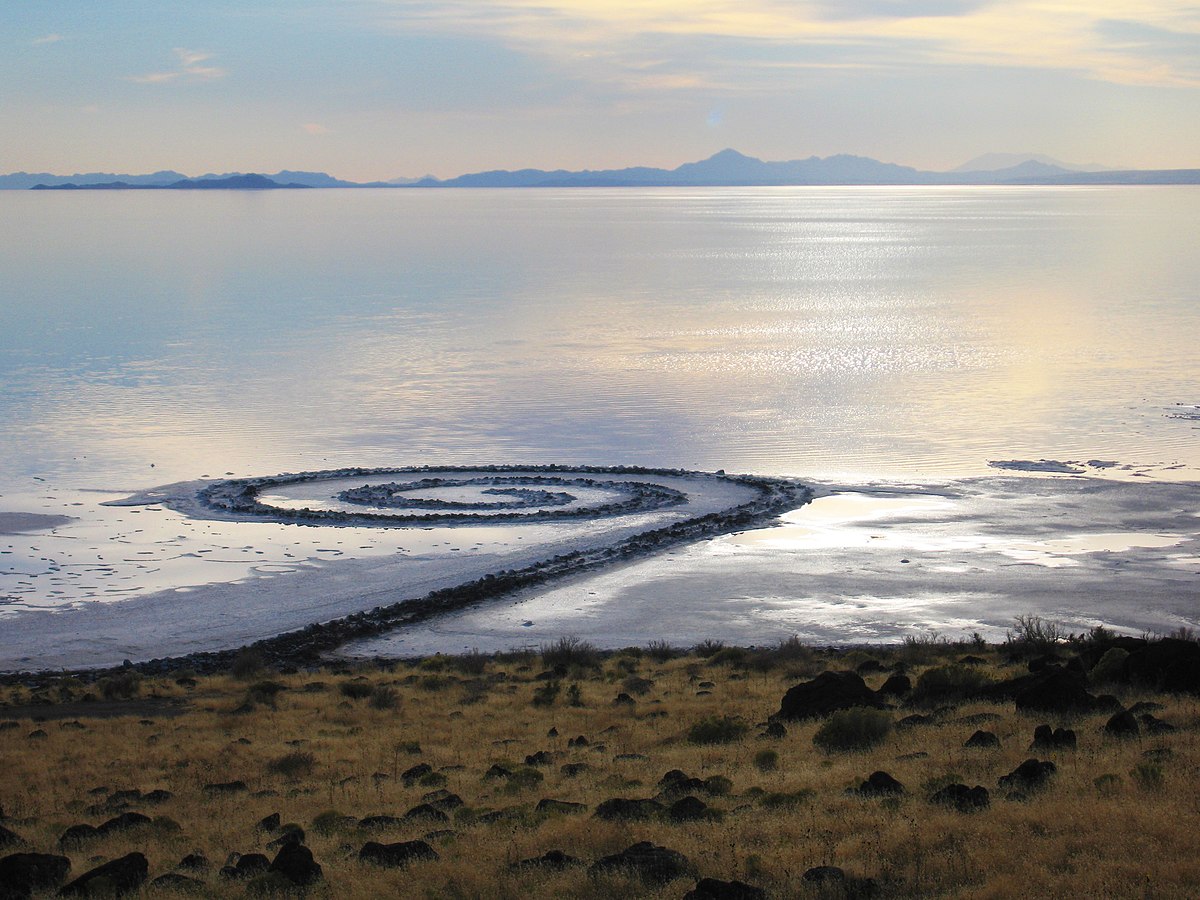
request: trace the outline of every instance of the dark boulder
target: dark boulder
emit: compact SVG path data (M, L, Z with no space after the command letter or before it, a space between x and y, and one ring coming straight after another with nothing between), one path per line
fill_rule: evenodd
M573 866L579 865L583 862L575 857L569 855L560 850L555 849L547 851L543 856L524 859L512 864L511 868L518 870L529 870L560 871Z
M1138 682L1172 693L1200 693L1200 644L1192 641L1170 638L1164 638L1131 652L1125 663L1125 672L1129 680Z
M483 778L489 780L501 778L509 778L513 774L511 770L498 764L494 764L484 773Z
M537 813L550 814L571 814L582 813L587 810L587 806L582 803L565 801L549 798L543 798L536 805L535 810Z
M988 807L990 802L990 795L986 788L981 786L969 787L964 784L957 783L948 785L934 792L930 797L930 802L940 805L948 806L965 813L972 812Z
M1026 760L1010 773L998 779L998 785L1002 788L1012 788L1018 790L1033 790L1043 787L1058 769L1052 761L1040 761L1034 758Z
M322 867L316 863L310 850L300 843L291 843L281 847L269 866L268 871L279 874L295 885L302 886L310 884L322 878Z
M905 790L904 785L885 771L875 771L853 792L864 797L873 797L892 796L903 794Z
M712 817L712 812L704 802L693 796L687 796L673 803L667 810L667 817L674 822L697 821Z
M642 820L652 818L663 812L663 805L652 799L637 799L613 798L602 802L597 806L594 816L603 819L612 821L621 820Z
M406 812L402 818L406 821L411 821L418 820L440 822L448 822L449 818L445 812L430 804L419 804Z
M896 723L895 728L898 730L903 730L915 727L933 724L935 718L929 715L917 714L913 714L902 718Z
M264 854L256 853L251 853L240 856L233 865L226 865L220 871L220 876L237 879L246 879L265 872L270 864L270 860Z
M57 886L65 879L71 867L70 860L65 856L37 853L16 853L0 858L0 898L26 898L36 891L46 890Z
M912 692L912 682L908 675L897 674L889 677L879 689L877 694L887 697L902 697Z
M211 797L226 796L245 792L249 789L244 781L237 780L223 783L213 783L204 785L203 790L205 794Z
M440 857L429 844L422 840L385 844L369 841L360 849L359 860L386 867L398 867L405 866L412 862L426 860L436 860Z
M834 866L816 866L805 871L802 878L806 883L822 885L831 884L840 884L846 882L846 874L841 868Z
M96 827L85 823L69 826L58 839L59 847L65 849L78 847L98 837L100 833Z
M165 873L149 881L149 888L164 891L190 893L201 893L207 890L208 886L204 881L177 873Z
M692 890L685 894L683 900L766 900L767 894L763 889L736 880L726 881L710 878L702 878Z
M1077 746L1077 736L1073 729L1059 728L1052 730L1048 724L1042 724L1035 728L1033 740L1030 746L1029 750L1074 750Z
M0 825L0 849L16 846L20 845L24 843L23 839L16 833Z
M773 721L767 724L761 736L765 738L776 739L781 739L787 736L787 732L786 728L781 722Z
M542 750L532 754L525 756L525 765L530 766L538 766L551 765L554 761L553 755L548 751Z
M646 883L653 885L663 885L690 872L691 866L687 858L679 852L644 841L635 844L616 854L601 858L589 868L589 874L595 875L624 870L636 876Z
M887 705L876 693L870 690L860 676L852 672L827 672L822 673L812 680L794 686L785 693L777 716L783 720L793 721L826 716L838 710L858 707L883 708Z
M405 786L412 786L416 781L433 772L432 766L426 763L419 763L404 771L401 776Z
M380 830L394 828L404 824L404 820L398 817L384 814L365 817L357 823L359 828L366 830Z
M620 692L611 703L615 706L632 706L636 705L636 701L627 692Z
M147 879L149 866L146 858L141 852L135 852L105 863L85 873L60 889L59 896L87 896L95 892L100 892L114 896L121 896L137 891Z
M184 856L177 867L195 871L206 871L210 866L210 862L206 856L201 853L191 853Z
M1109 718L1104 727L1104 732L1111 736L1122 738L1137 737L1140 733L1140 726L1135 716L1126 709L1116 713Z
M577 776L588 770L591 767L586 763L578 762L580 763L568 763L560 767L560 772L563 776L572 778Z
M150 817L134 812L126 812L108 820L96 828L98 836L105 836L151 825L153 821Z
M279 828L281 820L280 813L276 812L262 818L255 826L257 830L268 832L274 832Z
M1148 734L1157 735L1169 733L1177 730L1175 726L1148 713L1144 713L1139 717L1139 721L1146 730Z
M964 748L989 749L1000 749L1000 742L997 736L992 732L981 730L977 730L970 736L964 744Z
M1048 712L1064 714L1092 711L1096 706L1096 698L1086 690L1086 679L1080 674L1056 667L1047 667L1014 695L1017 711Z
M305 843L306 838L306 834L303 828L296 823L286 823L281 827L279 836L266 845L267 849L271 850L275 850L288 845L301 845Z

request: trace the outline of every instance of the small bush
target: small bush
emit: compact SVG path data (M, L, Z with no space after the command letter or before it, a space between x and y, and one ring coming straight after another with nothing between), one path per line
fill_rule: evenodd
M764 808L774 810L795 808L810 801L815 795L815 790L805 788L790 792L769 792L762 797L761 804Z
M240 680L249 680L258 676L265 667L265 659L259 651L252 649L245 649L238 653L232 662L230 671L233 676Z
M489 660L488 654L481 653L478 649L474 649L469 653L448 658L449 667L465 675L482 675L486 670Z
M713 666L719 665L740 666L744 665L749 655L746 649L739 647L725 647L708 657L708 665Z
M248 703L260 703L275 707L277 695L286 690L285 685L271 681L259 681L249 687L246 699Z
M1118 647L1113 647L1106 651L1089 673L1089 680L1095 685L1105 685L1123 680L1125 662L1129 656L1128 651Z
M101 680L98 685L102 695L106 700L131 699L140 693L142 679L140 674L133 670L128 670Z
M594 645L575 636L563 636L556 641L541 648L543 663L549 668L563 667L568 668L573 667L592 668L600 664L600 653Z
M336 833L345 827L346 817L341 813L335 810L326 810L315 817L312 822L312 830L320 835L329 836Z
M777 770L779 756L775 750L766 749L755 754L753 762L758 771L765 773Z
M371 708L378 710L385 711L395 709L399 702L399 697L397 693L393 688L381 685L376 687L371 691L368 703Z
M631 675L622 681L622 689L632 695L643 696L649 692L654 685L654 681L641 677L635 675Z
M813 739L815 745L828 752L866 749L881 743L888 735L893 727L891 717L886 711L864 708L853 708L833 713L817 731Z
M269 762L267 767L269 772L291 779L307 776L311 774L315 765L315 758L312 753L303 751L295 751L277 758Z
M1016 616L1013 629L1006 631L1005 645L1011 654L1022 656L1032 656L1053 652L1068 636L1059 624L1042 619L1039 615Z
M657 640L649 642L646 648L647 655L653 660L660 663L666 662L680 655L681 651L673 647L665 641Z
M749 729L747 724L736 718L711 716L705 718L692 725L687 734L687 738L690 743L703 745L729 743L742 739L747 733Z
M1153 762L1141 762L1129 773L1132 779L1140 790L1148 792L1158 792L1163 789L1165 778L1161 765Z
M569 706L574 707L582 707L583 705L581 688L579 684L573 683L568 687L567 694L567 701Z
M696 656L706 659L713 656L723 649L725 645L723 641L711 639L705 639L695 646L692 651Z
M344 682L339 685L339 690L342 695L353 700L359 700L369 698L374 690L374 686L366 682L353 681L351 682Z
M561 684L557 681L548 681L538 688L534 690L532 702L535 707L544 707L553 705L561 690Z

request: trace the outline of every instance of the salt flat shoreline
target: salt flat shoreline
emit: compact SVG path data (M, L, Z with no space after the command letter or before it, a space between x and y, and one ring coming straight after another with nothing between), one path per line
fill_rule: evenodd
M713 513L648 529L644 521L612 534L590 534L587 526L570 526L552 541L511 554L407 560L409 579L398 585L398 558L349 559L279 577L210 585L185 594L172 591L60 613L25 613L1 620L0 671L101 670L127 659L146 672L188 668L204 671L227 664L238 649L253 644L280 665L306 664L331 655L357 658L422 656L437 652L496 651L575 634L606 648L661 640L685 647L706 637L759 646L793 633L821 645L899 642L902 634L890 632L767 628L745 604L726 599L763 580L759 556L735 557L712 577L700 567L690 581L646 580L674 574L710 548L732 541L778 541L811 515L800 507L816 496L936 498L942 505L931 512L895 515L877 524L883 536L906 528L941 540L924 558L899 559L895 548L832 549L801 544L789 559L805 567L784 572L791 591L804 591L790 606L825 609L831 591L856 592L896 598L880 604L860 603L862 616L881 624L928 593L957 592L954 609L942 611L951 633L972 631L952 624L987 615L1004 626L1017 614L1045 614L1038 602L1060 597L1077 612L1065 620L1079 631L1101 622L1130 633L1194 626L1200 605L1194 578L1200 566L1200 521L1194 507L1200 484L1021 474L929 483L837 484L763 478L781 492L767 503L731 516ZM1138 531L1168 538L1168 549L1136 542L1122 552L1092 552L1069 557L1070 567L1049 572L1025 560L996 554L1015 529L1032 543ZM608 584L639 585L655 602L627 603L619 590L589 623L570 616L573 605ZM1150 625L1119 618L1123 610L1151 614ZM956 549L965 535L974 535L978 545L971 551ZM161 502L164 488L143 495L142 502ZM540 629L521 629L524 617L537 618Z
M90 603L79 609L50 613L25 613L2 621L6 639L0 651L0 671L103 670L127 660L148 673L185 667L203 671L226 663L240 649L250 644L279 664L311 663L352 638L362 638L521 589L651 554L679 544L768 523L784 512L809 502L813 492L797 480L632 467L494 466L490 467L417 467L399 470L340 470L309 475L336 477L386 472L579 472L686 485L691 491L688 506L648 521L646 516L627 516L600 534L575 526L521 553L407 561L408 577L398 585L397 557L337 561L321 568L245 583L213 584L187 592L163 591L115 604ZM188 513L238 522L250 517L224 508L210 509L197 497L208 481L180 483L139 492L116 505L160 504ZM326 518L295 516L294 524L339 524Z

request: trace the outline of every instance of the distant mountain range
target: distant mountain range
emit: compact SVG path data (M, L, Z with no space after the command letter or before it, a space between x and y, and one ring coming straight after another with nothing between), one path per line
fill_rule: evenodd
M411 189L449 187L591 187L874 185L1090 185L1113 184L1200 184L1200 169L1148 170L1109 170L1096 166L1071 166L1038 154L987 154L948 172L931 172L847 154L768 163L728 148L704 160L668 169L644 167L584 171L526 169L486 171L440 180L429 176L418 179L395 179L386 182L354 183L316 172L281 171L272 175L231 173L190 178L171 170L145 175L114 175L101 173L67 176L20 173L0 176L0 189L86 190L173 189L235 189L239 190L378 187Z

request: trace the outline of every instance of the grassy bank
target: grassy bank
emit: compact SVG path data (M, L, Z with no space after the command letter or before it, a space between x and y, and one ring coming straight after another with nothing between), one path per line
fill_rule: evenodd
M146 678L132 673L89 684L68 677L0 690L0 826L24 842L0 850L66 855L74 878L101 863L138 851L149 861L143 896L173 896L189 888L217 898L300 889L276 872L219 873L241 853L274 858L291 822L323 872L306 890L313 897L683 897L701 877L744 882L771 897L840 896L1196 896L1200 891L1195 842L1200 810L1192 779L1200 764L1200 703L1127 677L1121 657L1085 643L1054 644L1030 632L1005 647L927 642L849 652L787 644L761 651L706 645L686 652L657 647L602 654L570 640L530 655L441 657L390 665L286 673L261 669L247 656L226 674ZM904 673L914 690L886 695L887 709L769 722L789 688L825 672L856 672L872 691ZM1086 712L1023 712L993 687L1042 668L1048 650L1104 699ZM683 855L653 870L592 865L643 840ZM437 855L394 868L359 859L363 846L421 840ZM929 799L952 783L987 788L990 803L981 809ZM1073 729L1078 747L1029 749L1037 725ZM1031 757L1055 766L1043 782L997 782ZM101 826L130 811L145 815L70 842L59 841L71 825ZM1118 708L1132 709L1138 733L1121 737L1104 730ZM900 793L857 790L878 770L902 783ZM150 887L153 878L172 871L201 883ZM575 863L518 865L559 849ZM964 747L979 729L995 735L998 747ZM841 868L824 882L804 875L819 865ZM189 854L209 864L179 868Z

